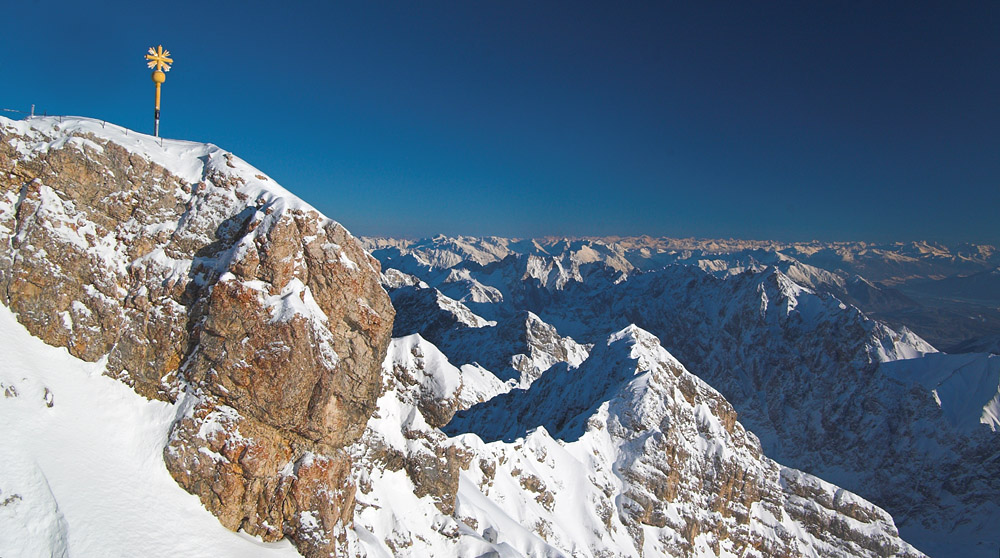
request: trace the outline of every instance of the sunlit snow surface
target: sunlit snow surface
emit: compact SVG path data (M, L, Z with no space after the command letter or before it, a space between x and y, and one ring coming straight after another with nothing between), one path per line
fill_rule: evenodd
M0 554L5 558L84 556L287 557L300 556L288 542L267 544L246 535L230 532L192 496L175 483L163 463L162 452L171 423L182 405L146 400L121 383L101 375L104 363L86 363L29 335L6 307L0 307L0 345L4 359L0 369Z
M892 376L906 383L918 384L931 391L947 420L953 425L965 431L972 431L985 425L995 433L1000 427L1000 356L983 353L966 353L962 354L931 354L921 358L893 361L883 365L885 370Z

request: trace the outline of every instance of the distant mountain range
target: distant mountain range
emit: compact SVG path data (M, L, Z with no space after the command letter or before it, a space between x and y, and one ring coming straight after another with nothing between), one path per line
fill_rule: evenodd
M749 241L729 239L680 239L645 237L614 237L521 239L438 236L434 238L417 240L364 237L364 245L394 266L430 266L444 270L464 261L485 265L511 255L534 255L558 259L564 267L599 262L613 269L630 274L676 264L693 265L719 276L771 265L780 267L805 286L829 293L894 326L906 326L941 350L960 351L967 346L985 346L977 339L987 340L1000 334L1000 251L992 245L970 244L946 245L930 242L888 243L847 242L799 242ZM415 259L409 263L393 261L405 255Z

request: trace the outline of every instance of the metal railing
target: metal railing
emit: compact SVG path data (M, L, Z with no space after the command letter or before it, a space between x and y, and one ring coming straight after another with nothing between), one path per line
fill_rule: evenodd
M48 117L47 112L43 112L43 114L39 115L35 113L35 105L33 103L30 111L25 111L16 109L6 108L0 108L0 112L10 113L14 113L26 115L25 119L29 119L36 116L41 116ZM62 122L62 115L54 115L52 116L60 118L60 122Z

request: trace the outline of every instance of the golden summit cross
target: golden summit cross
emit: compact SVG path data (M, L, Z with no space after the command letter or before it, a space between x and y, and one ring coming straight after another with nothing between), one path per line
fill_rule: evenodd
M145 57L149 61L147 65L150 69L154 69L161 71L169 71L173 61L168 50L163 49L162 44L155 49L150 47Z
M148 61L147 66L154 70L152 74L152 79L155 85L154 136L158 136L160 104L161 86L165 81L165 72L169 71L173 60L170 56L170 52L160 45L155 48L150 47L145 57Z

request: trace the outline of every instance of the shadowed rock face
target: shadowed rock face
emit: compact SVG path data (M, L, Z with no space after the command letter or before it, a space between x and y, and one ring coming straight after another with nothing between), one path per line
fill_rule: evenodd
M350 460L341 449L361 436L380 390L380 371L395 315L388 297L378 282L379 266L342 226L322 216L245 163L211 145L171 142L153 155L154 143L139 136L133 145L87 121L69 121L60 129L51 118L19 123L0 119L0 295L30 333L87 361L107 360L107 372L147 397L179 402L183 410L163 454L169 470L183 487L196 494L224 525L274 540L288 535L305 555L325 555L341 546L352 517L354 486L349 482Z

